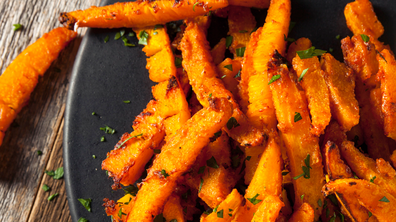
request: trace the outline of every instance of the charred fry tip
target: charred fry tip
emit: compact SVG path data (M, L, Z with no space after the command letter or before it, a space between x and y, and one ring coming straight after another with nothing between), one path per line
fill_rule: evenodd
M179 84L175 76L172 76L168 81L167 89L166 90L167 95L171 90L179 88Z
M71 16L66 12L61 12L59 17L58 19L59 21L62 25L70 30L73 30L74 29L74 25L76 22L75 18Z

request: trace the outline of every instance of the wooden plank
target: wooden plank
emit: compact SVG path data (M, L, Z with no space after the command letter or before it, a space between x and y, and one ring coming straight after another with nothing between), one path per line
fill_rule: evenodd
M81 37L70 44L40 80L28 104L21 112L6 134L3 144L0 148L0 221L27 221L30 214L30 221L65 221L70 220L67 203L65 199L66 195L64 190L63 179L54 183L52 191L61 194L54 202L41 201L41 206L33 207L36 194L38 201L43 199L40 192L42 180L47 183L47 177L43 175L46 166L57 166L62 163L58 162L62 155L61 147L57 144L62 142L61 136L62 132L61 127L65 103L71 72L76 54L81 41ZM51 29L60 25L57 19L60 12L86 8L92 5L99 5L100 0L32 0L26 1L14 0L0 1L0 69L1 73L21 51ZM23 30L14 32L12 24L20 23L24 26ZM38 156L36 150L41 150L44 155ZM84 34L85 30L80 30L80 35Z

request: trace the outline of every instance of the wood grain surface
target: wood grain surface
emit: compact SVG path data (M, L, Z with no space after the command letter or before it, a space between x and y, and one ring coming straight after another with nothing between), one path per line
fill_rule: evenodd
M85 32L85 28L78 31L80 36L67 47L40 80L35 90L32 94L28 105L23 109L6 134L3 144L0 148L0 221L4 222L13 221L71 221L64 184L64 179L55 180L44 173L45 169L54 170L63 165L62 151L63 123L65 104L71 72L81 39ZM6 68L18 54L44 34L54 28L59 27L58 16L60 12L87 8L93 5L99 5L100 0L2 0L0 6L0 73L3 73ZM13 31L13 24L22 23L23 29L19 31ZM54 193L60 193L53 201L48 201L47 198ZM41 189L44 183L52 188L47 192ZM37 155L38 150L42 151L42 155Z

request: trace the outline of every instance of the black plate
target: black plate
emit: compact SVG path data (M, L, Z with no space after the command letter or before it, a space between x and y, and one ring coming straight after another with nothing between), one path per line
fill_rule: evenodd
M64 133L64 153L66 188L71 213L73 221L77 221L79 217L88 218L91 222L106 221L111 221L106 215L102 206L104 198L116 200L123 195L123 191L113 192L110 187L112 182L101 169L101 162L118 141L123 133L132 131L131 125L134 119L145 107L151 97L151 87L155 84L148 79L148 72L145 68L146 58L141 46L133 48L125 47L121 39L114 40L115 33L119 32L121 29L108 30L104 29L89 29L81 44L73 71L67 103ZM340 47L340 41L335 38L338 34L342 38L352 34L346 27L343 9L350 0L293 0L292 5L292 21L297 22L289 37L293 38L306 37L310 38L316 48L327 50L332 47L337 59L342 60L342 53ZM374 9L385 28L385 34L380 39L391 46L392 50L396 52L395 44L396 34L395 26L396 22L396 5L393 0L373 0ZM215 18L210 29L208 38L213 46L222 37L226 36L227 28L227 20ZM77 198L92 198L92 213L89 212L78 202ZM263 25L267 10L253 10L258 20L258 25ZM117 132L113 135L106 134L98 128L106 126L113 127ZM106 5L116 2L116 0L107 0L101 5ZM128 37L132 43L138 44L136 37ZM99 142L102 136L106 137L106 142ZM111 37L108 42L104 43L105 36ZM131 100L130 105L122 102L126 100ZM125 29L128 35L130 29ZM96 160L91 156L96 154ZM96 115L91 114L96 111Z

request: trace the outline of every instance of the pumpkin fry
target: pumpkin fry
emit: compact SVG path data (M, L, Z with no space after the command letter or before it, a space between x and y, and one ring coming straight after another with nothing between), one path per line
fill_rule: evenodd
M294 208L297 209L305 202L309 203L315 210L315 220L321 215L322 207L318 205L319 200L323 203L323 197L319 191L324 183L322 160L319 147L319 142L318 138L310 134L310 127L311 123L307 105L302 97L295 84L290 78L288 69L285 64L286 60L277 54L274 54L268 65L268 78L271 79L275 76L280 77L269 85L271 89L277 117L278 121L278 128L282 133L283 140L286 146L288 155L290 162L291 175L293 178L293 182L295 193L295 201ZM303 201L300 197L304 195Z
M33 44L29 46L15 58L0 77L0 146L1 146L5 133L5 132L16 117L16 116L27 103L31 94L38 82L38 78L44 74L51 64L58 56L59 54L67 45L71 41L77 36L77 33L63 28L57 28L45 34Z
M171 0L157 0L155 1L118 2L112 5L97 7L93 6L85 10L79 10L71 12L64 12L60 14L59 20L61 24L70 29L81 27L103 28L140 27L146 27L184 19L206 14L210 10L214 10L228 6L228 0L207 0L195 2L188 0L181 0L177 1Z
M195 92L199 101L205 107L209 107L208 98L227 98L233 105L234 110L233 115L226 127L222 129L232 138L237 141L243 146L254 146L261 145L264 141L263 133L261 129L256 128L250 124L247 118L240 109L233 96L224 86L221 79L217 78L218 76L216 68L213 63L209 48L209 44L206 39L206 37L200 27L195 22L189 22L185 31L181 44L183 60L182 64L187 73L194 92Z
M166 143L158 157L154 160L153 165L148 171L148 175L137 195L134 206L127 217L127 222L138 221L153 221L153 217L159 214L166 201L173 191L176 186L177 181L192 165L204 146L208 143L210 138L226 124L232 113L232 105L225 98L214 98L209 101L210 105L197 113L183 125L173 137Z
M332 181L328 183L323 187L322 191L326 196L335 192L342 194L350 194L359 201L359 203L365 207L369 211L376 216L379 221L393 221L396 216L396 208L394 207L396 203L396 198L384 190L379 186L375 184L365 180L353 179L337 179L339 180Z
M315 217L314 211L311 206L307 203L303 203L299 209L298 209L294 212L289 220L289 222L313 222Z
M274 196L270 195L265 198L256 212L253 217L252 222L275 222L279 215L279 213L281 209L285 204L282 202L278 196Z

